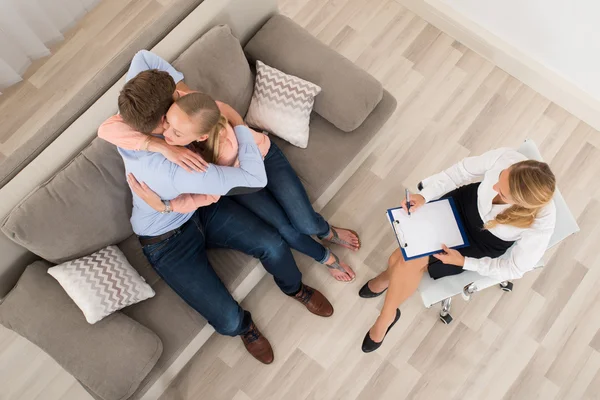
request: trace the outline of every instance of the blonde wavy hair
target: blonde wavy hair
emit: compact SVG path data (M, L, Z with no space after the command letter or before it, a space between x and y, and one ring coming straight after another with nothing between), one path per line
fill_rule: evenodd
M554 175L547 163L531 160L527 160L515 164L510 167L509 174L509 188L511 196L515 203L501 213L497 215L495 219L487 222L483 228L490 229L500 224L510 225L521 228L526 228L531 226L534 222L540 210L552 200L555 190L556 184L556 180Z
M219 157L220 135L221 131L226 128L228 122L225 116L223 116L213 98L206 94L202 93L194 92L181 97L175 102L183 112L195 120L198 126L198 136L208 134L208 139L204 141L191 143L194 147L203 157L208 163L216 163Z

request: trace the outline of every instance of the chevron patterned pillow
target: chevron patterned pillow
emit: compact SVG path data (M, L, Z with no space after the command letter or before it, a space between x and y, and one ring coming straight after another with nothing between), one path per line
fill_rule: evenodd
M156 294L152 289L130 264L119 248L115 246L109 246L90 255L75 260L69 261L48 269L48 273L56 279L82 311L88 323L93 324L114 312L128 306L152 297Z
M301 148L306 148L308 143L310 115L314 104L314 97L322 91L319 86L294 76L286 74L257 60L256 66L257 72L252 100L245 120L250 126L270 132Z

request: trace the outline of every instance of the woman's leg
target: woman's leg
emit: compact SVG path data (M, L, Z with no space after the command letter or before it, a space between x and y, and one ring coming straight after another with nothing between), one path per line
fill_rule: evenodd
M402 256L400 249L396 249L388 259L388 268L374 278L367 282L367 284L370 290L375 293L380 293L387 289L389 285L390 277L390 265L394 265Z
M303 185L281 150L272 142L271 147L265 159L265 164L268 180L267 188L282 207L292 224L298 231L307 235L315 235L322 239L327 239L333 237L333 233L329 225L321 215L314 211ZM355 233L345 229L337 228L337 233L342 240L349 244L344 246L356 251L360 246L359 240Z
M310 236L299 232L292 224L287 215L281 206L266 188L257 192L245 195L231 196L231 199L251 211L263 221L274 227L288 244L295 249L323 264L329 263L330 258L333 257L330 251L320 243L316 241ZM339 281L349 281L353 279L353 271L346 265L341 263L343 269L329 268L328 270L335 279Z
M380 342L384 339L387 330L395 318L397 308L416 291L423 275L427 267L428 257L407 261L404 260L400 252L400 257L394 257L394 254L390 257L388 269L385 273L389 280L389 286L386 295L384 305L380 314L370 331L370 336L373 341Z
M240 251L259 259L267 271L272 274L276 283L285 294L292 294L297 292L302 284L302 276L293 257L289 246L280 235L277 230L263 221L249 210L227 197L223 197L208 210L204 214L206 233L206 243L208 248L227 248Z
M286 242L294 249L322 263L326 261L329 256L328 250L320 243L314 240L311 236L301 233L293 226L286 213L268 190L264 189L257 192L242 195L230 196L232 200L248 209L265 222L277 229Z

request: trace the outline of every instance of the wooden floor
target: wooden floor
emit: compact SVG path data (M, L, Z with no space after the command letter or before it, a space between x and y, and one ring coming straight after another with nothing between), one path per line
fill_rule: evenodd
M281 10L325 42L379 78L398 100L398 109L384 129L385 139L323 211L333 223L358 229L365 247L358 254L340 253L357 269L358 281L348 285L333 282L323 267L299 255L306 282L323 290L337 309L332 319L319 319L282 295L267 276L243 303L274 347L276 362L263 367L246 354L239 339L213 336L163 396L162 400L254 400L489 399L600 399L600 257L596 247L600 241L600 134L401 6L395 0L281 0ZM361 285L382 270L396 243L384 215L385 209L399 203L404 185L413 188L420 179L464 157L501 146L517 146L527 137L534 139L558 176L559 185L583 230L560 247L546 267L515 282L515 291L509 294L492 288L476 295L469 304L458 299L453 309L454 323L446 327L437 320L438 309L425 310L417 294L401 307L403 315L379 351L365 356L360 349L361 340L375 319L383 300L363 300L356 295Z
M23 81L4 90L0 98L0 163L24 143L45 124L82 89L84 85L110 62L113 57L129 44L131 40L165 12L170 7L176 6L177 0L102 0L98 5L65 34L65 40L52 47L52 55L35 61L25 74Z
M399 0L280 0L281 10L322 40L379 78L398 100L397 110L381 134L382 142L322 212L333 223L354 228L362 235L363 249L355 254L336 250L357 272L357 281L349 285L334 282L324 268L298 255L306 282L322 290L337 308L333 318L319 319L280 293L270 278L265 278L243 303L274 347L276 360L270 367L261 365L246 354L239 339L214 335L164 394L162 400L257 400L486 399L600 399L600 253L596 252L600 237L600 133L591 128L401 6ZM402 306L403 316L377 352L365 356L360 349L362 338L376 318L383 299L363 300L356 295L361 285L382 270L396 244L384 216L384 209L399 204L404 186L413 188L420 179L467 156L501 146L517 147L526 136L535 140L557 175L560 188L581 226L581 232L556 250L545 269L530 273L516 283L513 294L490 289L476 295L470 303L456 301L453 307L454 324L446 326L437 321L437 309L424 309L417 294ZM46 356L29 357L30 345L5 330L0 330L0 399L88 399L81 388Z

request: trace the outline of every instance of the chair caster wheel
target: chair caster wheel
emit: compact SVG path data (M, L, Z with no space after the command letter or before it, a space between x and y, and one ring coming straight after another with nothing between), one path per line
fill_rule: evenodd
M505 286L500 285L500 287L503 291L508 292L512 292L513 288L513 283L511 282L507 282Z
M453 319L450 314L446 314L445 316L440 315L439 318L444 324L449 325L453 320Z

